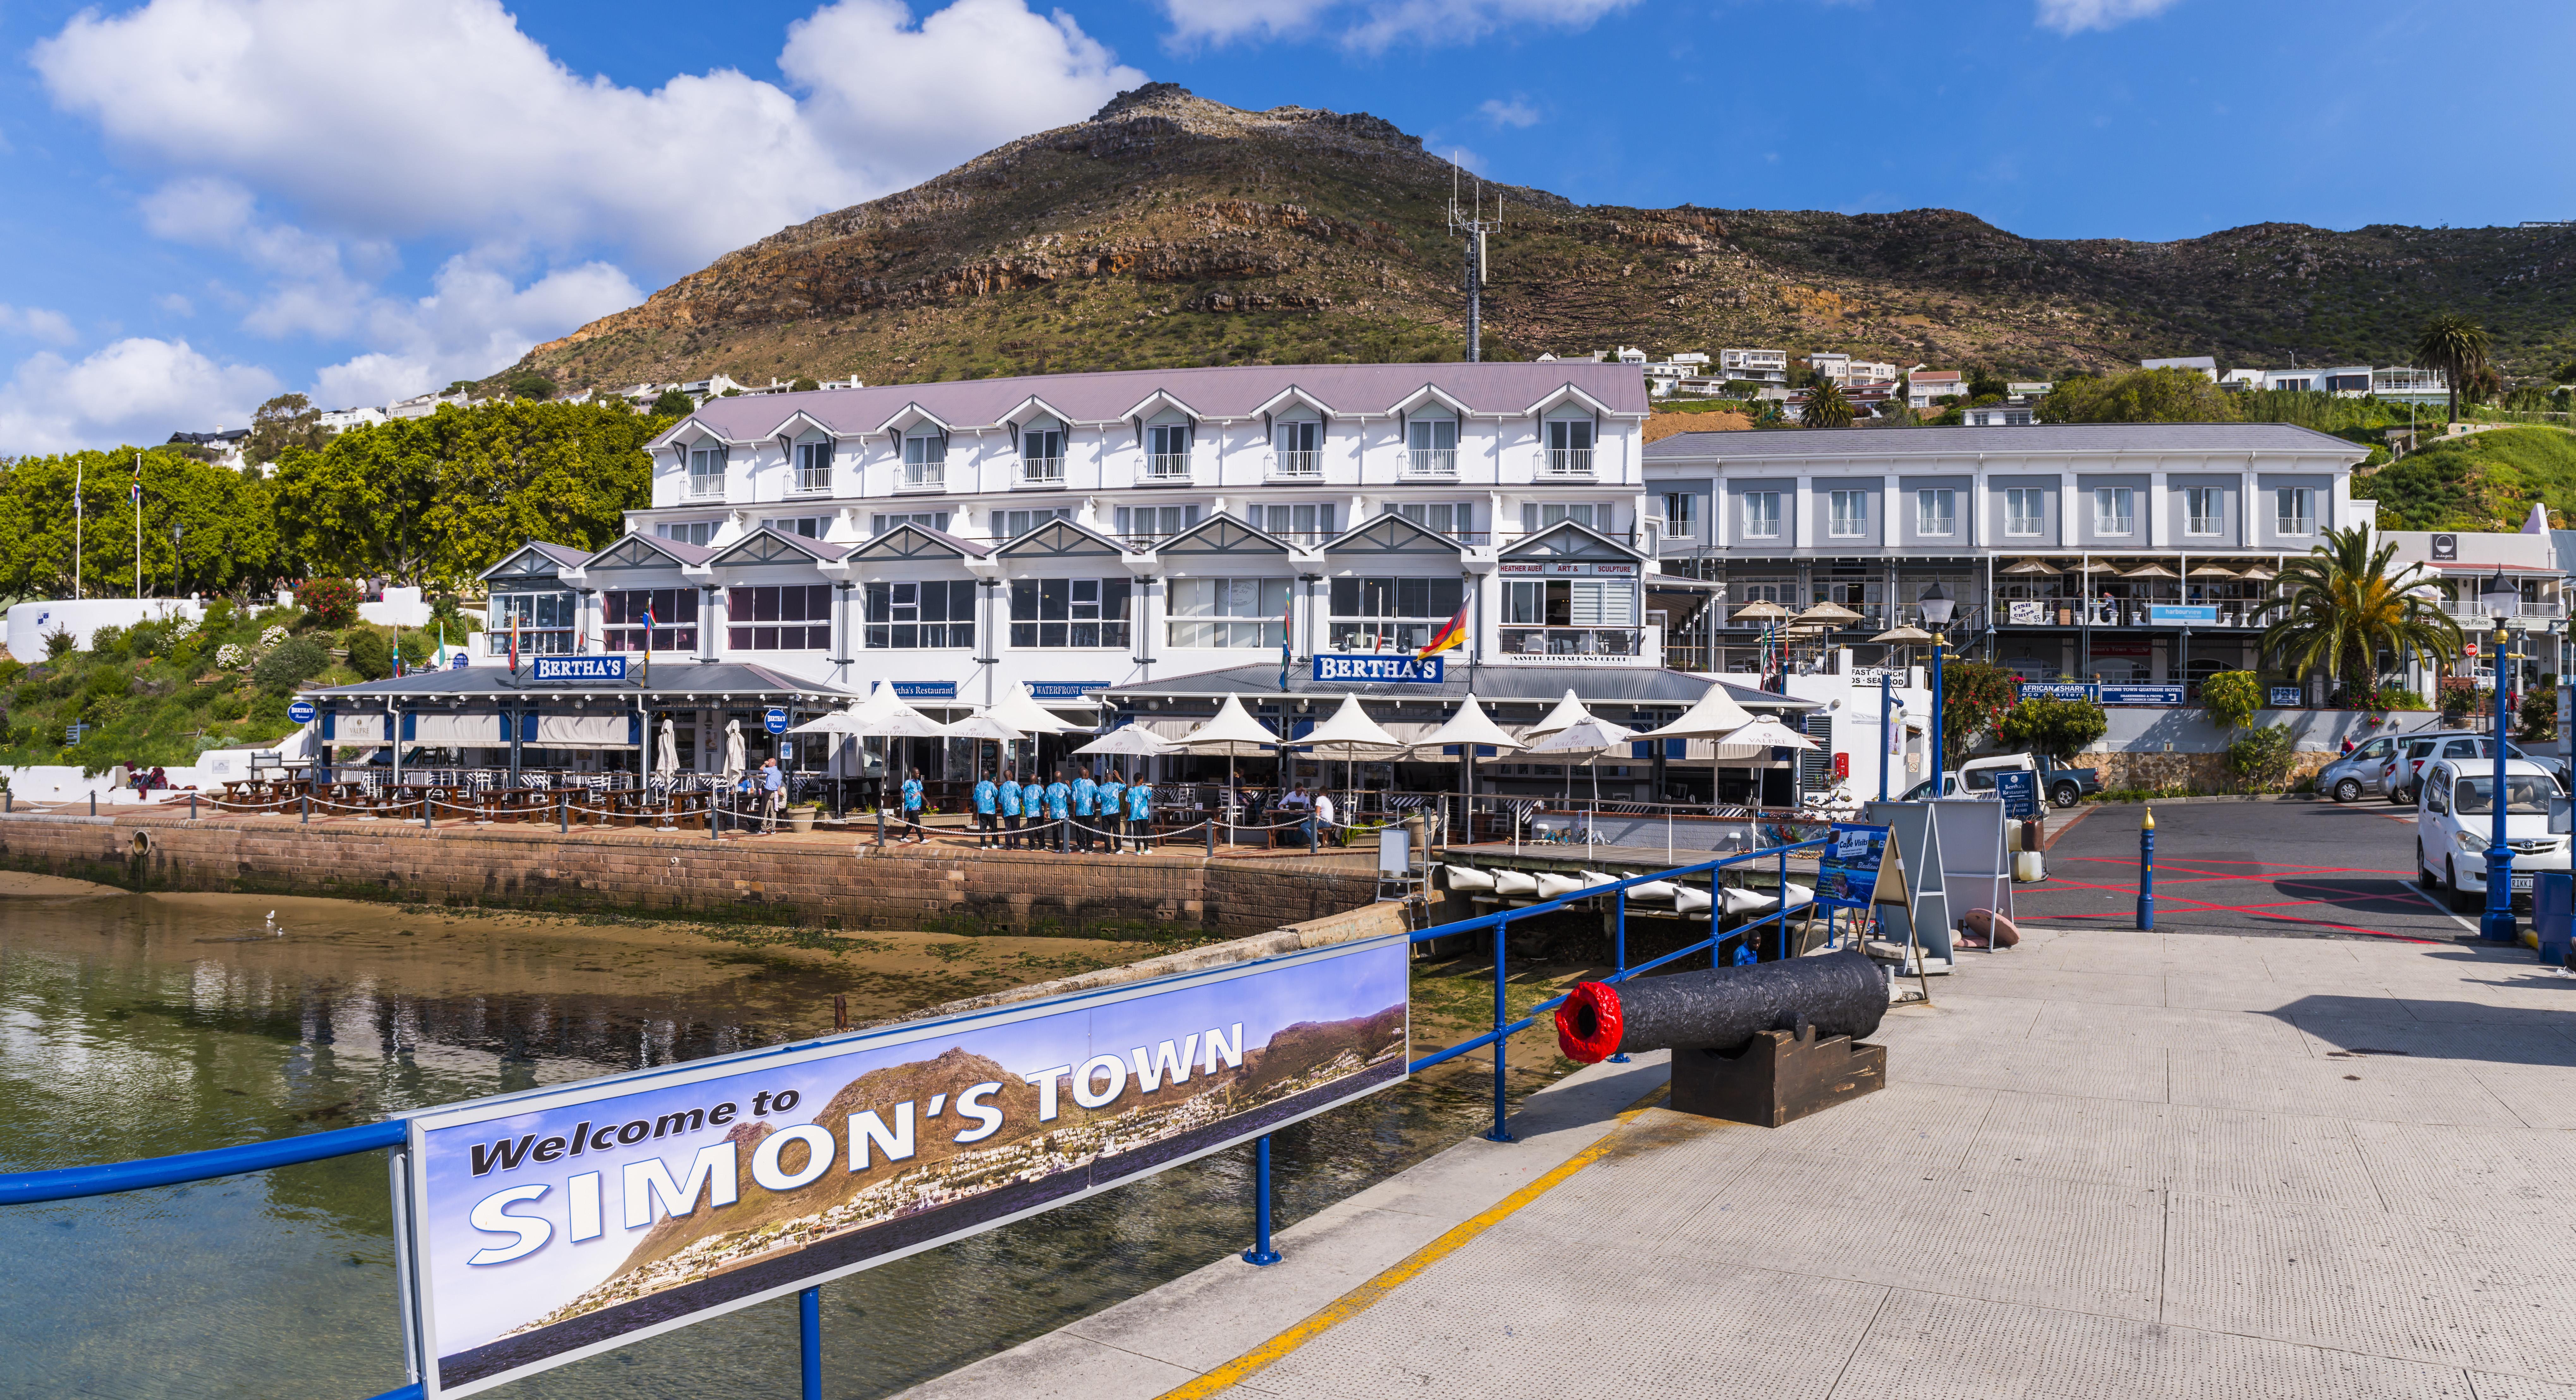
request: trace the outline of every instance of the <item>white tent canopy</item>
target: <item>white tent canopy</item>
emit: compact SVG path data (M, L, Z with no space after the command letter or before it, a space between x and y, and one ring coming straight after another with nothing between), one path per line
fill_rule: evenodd
M1175 752L1175 745L1152 732L1131 721L1113 730L1074 751L1079 755L1159 756Z
M1351 760L1386 757L1403 752L1408 747L1369 717L1356 696L1345 696L1333 715L1294 743L1294 747L1312 749L1321 757L1339 757Z
M1814 740L1788 728L1777 718L1765 716L1725 736L1724 745L1730 757L1767 757L1770 749L1816 750L1819 746ZM1734 753L1738 749L1745 749L1744 753Z
M1059 734L1085 727L1062 720L1035 702L1024 681L1014 681L988 713L990 717L1024 734Z
M1560 702L1539 722L1529 727L1527 733L1534 737L1553 733L1566 728L1589 717L1589 712L1576 695L1575 691L1569 688Z
M943 727L944 737L1004 743L1018 742L1025 737L1024 733L986 714L972 714Z
M1640 735L1646 739L1716 739L1754 722L1754 717L1733 699L1722 684L1711 684L1705 694L1690 709L1670 723Z
M1238 694L1228 694L1216 716L1175 742L1175 748L1188 753L1215 756L1257 756L1278 746L1279 737L1246 711Z
M1509 735L1496 725L1482 708L1473 693L1469 691L1456 715L1416 742L1413 749L1418 757L1427 749L1430 757L1440 757L1439 750L1454 745L1474 745L1494 748L1499 753L1515 752L1525 747L1524 742Z

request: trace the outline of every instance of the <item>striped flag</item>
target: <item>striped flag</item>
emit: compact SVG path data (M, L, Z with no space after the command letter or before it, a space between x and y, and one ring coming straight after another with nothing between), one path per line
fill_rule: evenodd
M1415 661L1426 660L1441 652L1461 646L1467 637L1467 620L1469 604L1462 603L1461 609L1416 653Z

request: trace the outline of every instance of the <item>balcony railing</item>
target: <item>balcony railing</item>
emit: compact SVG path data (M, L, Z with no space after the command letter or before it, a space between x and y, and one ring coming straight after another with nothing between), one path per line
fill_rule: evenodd
M1146 460L1146 478L1150 480L1171 481L1187 481L1190 477L1190 462L1187 454L1149 454Z
M1645 629L1636 627L1592 627L1504 626L1500 631L1500 648L1506 655L1540 655L1574 657L1593 656L1633 657L1642 654Z
M2491 615L2484 603L2477 600L2446 600L2441 603L2441 610L2450 617L2466 621L2483 621L2491 619ZM2524 619L2559 619L2568 615L2563 600L2521 601L2516 617Z
M720 475L692 473L688 478L686 489L687 497L691 499L705 499L720 498L724 495L725 479Z
M793 494L802 495L816 495L829 493L831 487L829 469L812 469L800 468L796 471Z
M1062 457L1021 458L1018 482L1024 486L1060 486L1064 480L1064 461Z
M1315 451L1282 451L1274 453L1271 471L1272 477L1304 479L1319 478L1321 474L1320 453ZM1181 473L1186 475L1185 465Z
M905 492L944 490L944 462L913 463L906 462L896 488Z
M1456 475L1456 448L1418 449L1410 450L1406 475L1417 477L1451 477Z
M1593 449L1549 449L1547 453L1546 474L1555 477L1590 477L1593 473Z

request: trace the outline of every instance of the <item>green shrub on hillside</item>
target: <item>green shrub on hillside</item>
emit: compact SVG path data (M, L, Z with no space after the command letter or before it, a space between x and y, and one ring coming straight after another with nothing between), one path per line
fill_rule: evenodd
M2225 730L2234 730L2247 725L2266 699L2260 675L2249 670L2215 673L2201 684L2201 703L2212 722Z
M2277 791L2286 783L2295 755L2295 736L2287 724L2251 728L2238 735L2228 748L2229 761L2243 791Z
M2107 715L2101 705L2090 700L2037 697L2018 701L1995 726L1995 737L2006 746L2022 748L2064 765L2087 746L2103 737L2107 730Z
M2545 503L2551 511L2576 518L2576 434L2546 426L2495 430L2437 442L2352 483L2354 496L2379 502L2381 529L2517 531L2535 499Z
M392 651L389 643L383 635L371 629L362 628L350 633L345 640L348 656L348 664L362 679L373 680L384 678L392 673Z
M329 658L322 647L309 637L292 637L281 642L253 666L253 678L265 692L281 695L290 692L305 681L320 674L329 664Z

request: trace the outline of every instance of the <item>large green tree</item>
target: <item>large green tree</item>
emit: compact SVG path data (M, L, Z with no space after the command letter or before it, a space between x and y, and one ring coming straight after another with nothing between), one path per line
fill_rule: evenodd
M441 408L433 415L356 428L335 437L321 451L289 451L276 475L278 526L286 547L303 572L385 577L398 584L453 584L475 575L529 538L578 547L602 546L622 531L622 512L649 501L649 463L641 447L669 420L590 404L575 405L524 401Z
M0 472L0 594L19 598L72 596L77 553L80 591L87 596L127 596L134 591L138 508L144 591L149 595L240 594L264 588L280 575L269 488L258 478L163 448L127 448L15 459ZM140 507L130 488L140 481ZM80 507L76 520L73 497L77 485Z
M2294 676L2321 668L2342 681L2348 695L2375 692L2381 653L2418 658L2430 668L2461 654L2460 627L2433 600L2435 577L2418 563L2392 568L2397 544L2374 536L2368 525L2326 530L2325 539L2307 555L2284 564L2280 579L2281 595L2265 612L2272 620L2260 639L2261 648Z
M2058 383L2038 406L2040 420L2055 423L2238 422L2241 410L2232 395L2194 369L2168 368L2136 371L2104 378L2071 379Z
M291 446L317 450L327 442L332 432L321 424L321 415L304 394L290 393L272 398L255 410L250 433L243 445L244 460L259 466L278 460Z
M2449 419L2456 422L2463 389L2489 369L2490 336L2484 326L2469 316L2444 312L2429 319L2420 333L2414 352L2417 364L2443 372L2449 391Z

